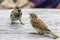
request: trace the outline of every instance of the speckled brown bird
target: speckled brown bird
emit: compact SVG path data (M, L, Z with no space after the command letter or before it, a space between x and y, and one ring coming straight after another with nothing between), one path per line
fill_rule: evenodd
M36 31L38 31L39 34L51 34L55 40L56 39L60 37L58 36L52 32L52 31L48 29L46 24L40 19L38 18L36 14L32 13L28 14L30 15L30 19L32 19L30 21L33 27Z
M16 6L14 10L12 11L10 16L12 23L12 24L17 20L18 20L22 23L20 24L23 24L21 20L22 14L20 7Z

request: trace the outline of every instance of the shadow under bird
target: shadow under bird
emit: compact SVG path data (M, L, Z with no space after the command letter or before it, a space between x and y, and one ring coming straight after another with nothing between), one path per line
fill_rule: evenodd
M52 32L52 31L48 29L46 24L40 19L38 18L36 14L32 13L28 14L30 15L30 19L32 19L30 21L33 27L37 32L38 30L38 33L44 35L44 34L48 34L52 35L54 39L56 39L60 37L58 36Z
M12 11L10 17L13 25L15 21L19 20L21 23L22 24L23 24L21 20L22 15L21 8L17 6L16 6L14 10Z

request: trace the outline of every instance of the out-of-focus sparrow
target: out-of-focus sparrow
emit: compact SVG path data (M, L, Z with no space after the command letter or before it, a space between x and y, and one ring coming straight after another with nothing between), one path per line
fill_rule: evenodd
M16 4L12 1L14 0L2 0L2 2L0 4L1 7L7 9L12 9L16 7Z
M52 32L52 31L48 29L46 24L40 19L38 18L36 14L32 13L30 14L30 18L31 20L30 21L34 29L38 31L39 34L51 34L55 40L56 39L60 37L58 36Z
M22 23L20 24L23 24L21 20L22 14L20 7L16 6L14 10L12 11L10 17L13 25L14 21L18 20Z

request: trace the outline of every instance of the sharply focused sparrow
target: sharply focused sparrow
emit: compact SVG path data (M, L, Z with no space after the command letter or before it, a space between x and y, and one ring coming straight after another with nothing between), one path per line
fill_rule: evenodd
M10 17L13 25L14 21L18 20L22 23L20 24L23 24L21 20L22 14L20 7L16 6L14 10L12 11Z
M51 34L52 35L54 39L59 38L59 36L55 35L52 31L48 29L46 24L40 19L38 18L36 14L32 13L30 14L30 18L31 20L30 21L33 27L36 31L38 31L39 34Z

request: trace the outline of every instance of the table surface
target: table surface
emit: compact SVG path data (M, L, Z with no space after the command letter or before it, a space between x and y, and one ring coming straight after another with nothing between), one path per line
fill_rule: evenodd
M50 30L54 32L56 34L60 36L60 10L58 9L22 9L22 14L23 12L22 18L22 22L26 25L21 25L19 21L17 21L13 26L11 23L10 17L11 11L14 9L8 10L2 10L4 9L0 10L0 40L53 40L53 38L43 35L31 34L30 33L36 32L38 31L34 30L30 23L29 14L30 13L36 13L40 19L44 21ZM59 38L55 40L60 40L60 38Z

